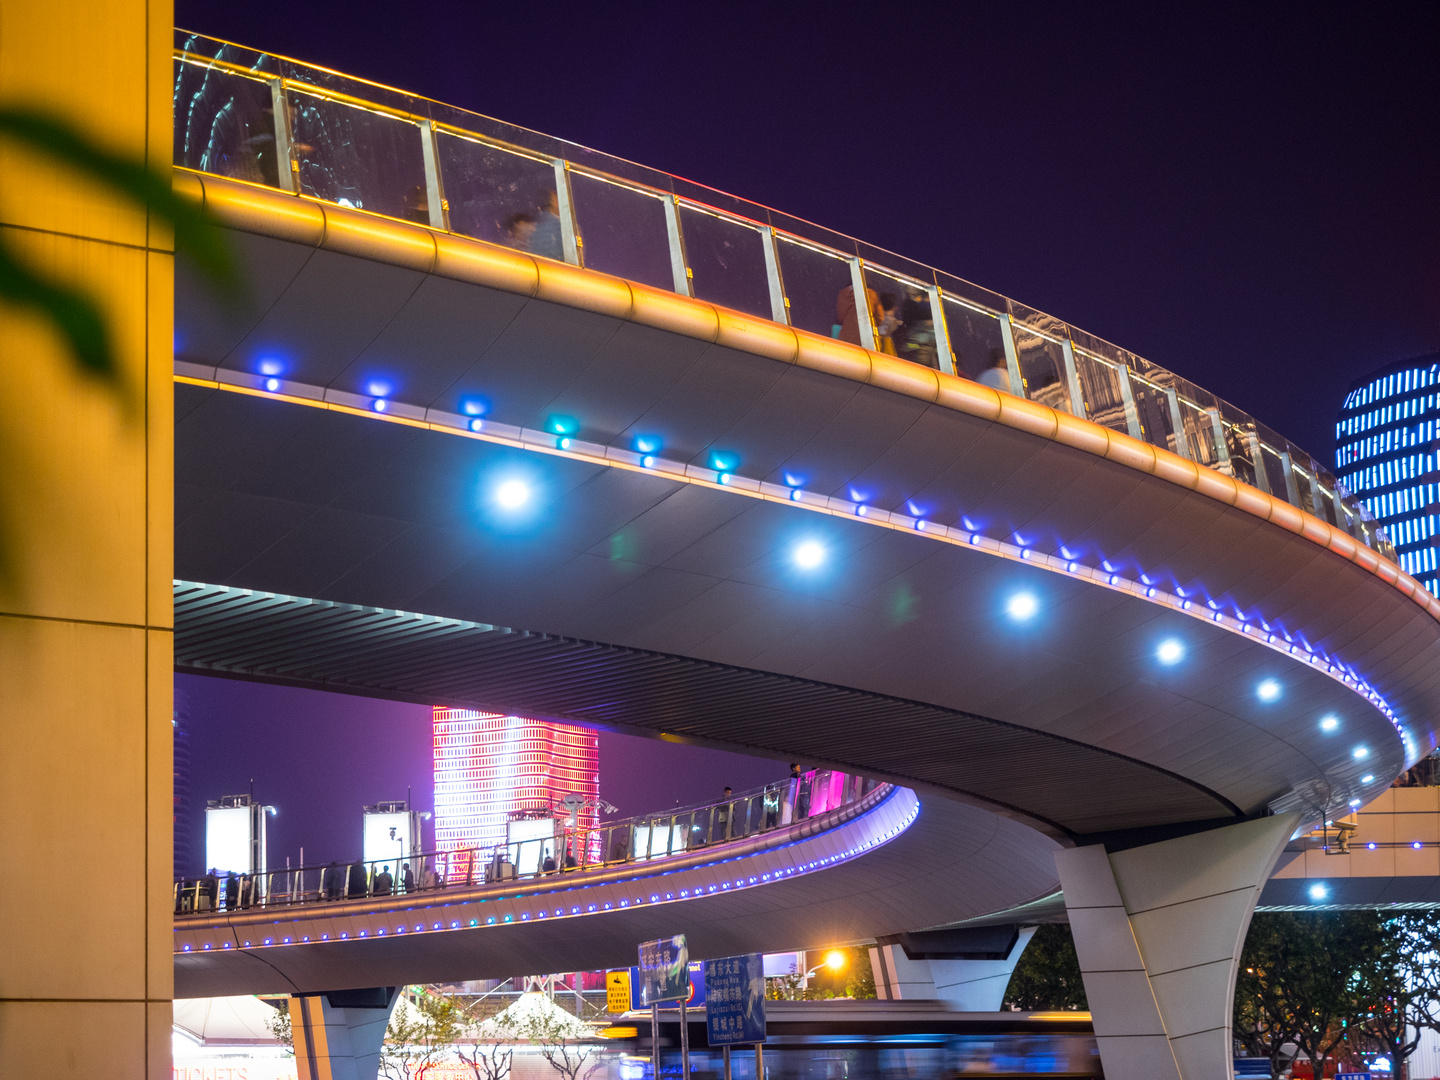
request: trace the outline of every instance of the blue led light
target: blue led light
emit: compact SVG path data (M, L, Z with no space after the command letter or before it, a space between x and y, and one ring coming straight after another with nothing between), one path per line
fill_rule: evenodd
M661 447L662 443L658 437L648 436L637 436L634 441L634 448L636 452L645 455L651 455L656 453Z
M1278 700L1283 692L1283 688L1279 681L1272 678L1268 678L1261 681L1256 688L1256 695L1262 702L1271 703Z
M1327 886L1317 883L1310 886L1308 891L1311 901L1321 901L1327 898L1328 894Z
M285 367L284 363L279 359L271 357L260 359L258 369L261 374L267 376L277 376L283 374Z
M479 432L483 430L484 426L484 421L479 418L470 419L468 426L470 431L475 432Z
M380 413L384 413L388 408L388 402L383 398L376 398L372 403L373 410Z
M561 415L551 415L547 421L547 430L556 435L572 435L579 431L579 423L574 417Z
M270 377L265 380L265 389L269 392L273 393L279 391L281 387L281 382L278 378Z
M368 382L365 388L367 394L372 397L379 398L384 398L388 397L393 393L394 387L389 381L375 379Z
M656 463L655 456L647 455L641 458L641 465L645 468L653 468Z
M461 412L466 416L477 417L485 415L489 410L489 404L486 400L476 397L468 397L461 400L460 405Z

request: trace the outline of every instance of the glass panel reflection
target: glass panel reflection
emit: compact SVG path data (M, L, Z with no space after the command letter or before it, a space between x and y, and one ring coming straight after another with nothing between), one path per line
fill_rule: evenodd
M680 217L687 264L692 273L692 285L696 297L730 308L766 318L772 313L761 236L756 227L681 204Z
M985 382L999 389L1008 390L1008 375L1003 344L1003 334L998 317L958 301L946 295L942 302L951 348L954 354L956 373L972 380Z
M436 131L436 150L452 231L506 246L560 258L554 164L444 131Z
M250 78L202 63L178 61L175 66L174 115L174 164L212 174L275 187L279 185L279 163L276 152L272 87L265 80Z
M674 288L666 221L665 196L619 185L610 181L571 170L570 181L579 232L583 240L584 266L667 290Z
M291 90L288 97L291 112L290 127L301 192L323 200L429 225L421 136L417 124L366 109Z
M777 254L792 325L823 336L840 336L837 309L840 294L851 287L850 266L842 256L791 240L782 234L777 237Z
M1062 346L1057 342L1030 332L1016 324L1013 333L1025 397L1062 411L1071 412L1068 390L1065 383L1065 366Z
M878 350L935 369L940 368L933 317L928 294L919 283L866 266L864 272L866 287L876 293L875 321Z

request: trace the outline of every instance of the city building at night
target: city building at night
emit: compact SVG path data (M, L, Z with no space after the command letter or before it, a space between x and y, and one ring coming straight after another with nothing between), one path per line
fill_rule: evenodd
M1432 353L1386 365L1352 384L1339 413L1336 432L1336 476L1359 498L1394 542L1400 567L1418 579L1433 595L1440 586L1440 570L1437 566L1436 531L1440 489L1437 479L1437 422L1440 418L1440 353Z
M580 828L595 825L595 802L599 793L598 738L594 730L548 721L469 710L435 707L433 716L435 807L435 843L438 850L457 853L456 865L469 861L469 854L506 843L509 823L523 816L553 812L565 795L581 796L585 804L575 825Z

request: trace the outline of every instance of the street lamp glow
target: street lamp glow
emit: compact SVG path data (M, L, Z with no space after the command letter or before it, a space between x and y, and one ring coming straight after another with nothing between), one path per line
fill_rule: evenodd
M1034 594L1027 592L1022 592L1012 595L1006 605L1006 610L1010 617L1018 621L1028 620L1038 612L1039 604Z
M528 485L517 479L511 479L501 483L496 490L495 497L497 503L503 508L509 510L518 509L530 500L530 491Z
M1185 652L1184 646L1177 638L1170 638L1161 642L1156 651L1157 658L1162 664L1172 665L1180 661L1183 657Z
M1263 702L1270 703L1279 699L1282 692L1282 685L1276 680L1267 678L1259 683L1256 689L1257 697Z
M831 950L824 956L824 965L832 971L839 971L846 965L846 958L844 953L839 950Z
M794 560L799 569L810 570L817 568L824 562L826 553L824 547L816 541L804 541L795 548L793 555Z

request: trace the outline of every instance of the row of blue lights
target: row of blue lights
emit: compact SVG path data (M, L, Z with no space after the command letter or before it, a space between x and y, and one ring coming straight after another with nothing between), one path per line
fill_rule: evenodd
M850 860L890 841L908 828L918 816L920 805L917 799L907 815L891 828L862 840L840 853L766 873L731 879L727 878L689 890L650 894L648 904L660 904L760 886L794 876L816 872ZM551 915L544 909L522 912L519 921L574 917L631 907L631 901L622 898L617 905L607 902L602 904L572 905L567 912L564 907L555 907ZM481 927L477 918L468 920L435 921L428 929L423 922L415 924L413 932L403 925L395 927L394 935ZM863 819L852 819L814 836L790 841L771 850L777 851L809 843L842 828L860 823ZM296 944L292 935L277 943L273 937L263 939L259 945L244 940L241 949ZM310 936L302 936L298 944L349 940L349 932L343 932L333 937L326 932L313 942ZM702 870L737 861L740 855L689 868ZM632 882L665 877L684 871L671 870L632 878ZM538 897L587 888L583 883L560 890L548 890L530 895ZM514 923L515 915L506 915L498 922L494 915L485 919L485 926ZM870 812L879 812L901 789L895 789ZM638 907L648 903L643 897L636 897L632 904ZM234 942L224 942L220 951L235 948ZM192 945L186 942L181 949L182 953L193 951ZM200 951L211 951L214 943L204 943ZM358 931L356 938L366 938L367 931ZM385 936L385 928L375 932L376 937Z
M712 477L696 477L685 463L658 457L664 441L657 435L635 435L630 459L614 457L614 449L596 444L578 444L574 437L581 425L574 416L550 415L544 432L555 450L607 464L623 464L747 490L763 496L780 497L820 512L864 518L875 524L924 532L937 538L980 548L1001 557L1042 564L1046 569L1140 595L1244 635L1326 673L1366 699L1388 719L1404 743L1407 762L1421 756L1413 738L1388 702L1355 670L1304 641L1298 641L1261 619L1223 613L1213 599L1201 605L1177 587L1173 592L1161 589L1154 576L1144 573L1129 579L1105 559L1096 568L1085 564L1063 544L1053 556L1034 549L1034 540L1012 533L1015 543L985 537L967 516L961 515L962 528L930 522L913 501L906 503L909 516L868 506L866 493L850 488L851 502L804 491L805 476L784 472L784 487L738 477L739 455L720 450L709 455ZM465 430L504 444L538 448L519 428L486 422L490 402L474 396L461 400L462 416L437 413L438 429ZM534 493L524 479L502 479L492 496L501 510L518 511L530 504ZM828 555L820 541L806 538L796 545L792 558L801 570L819 569ZM394 388L392 383L374 378L365 385L373 412L386 413ZM278 379L284 364L270 357L260 363L264 389L275 393L286 387ZM1280 688L1261 683L1260 700L1277 700ZM288 384L308 397L327 396L322 388ZM1011 600L1023 610L1036 600L1018 596Z

